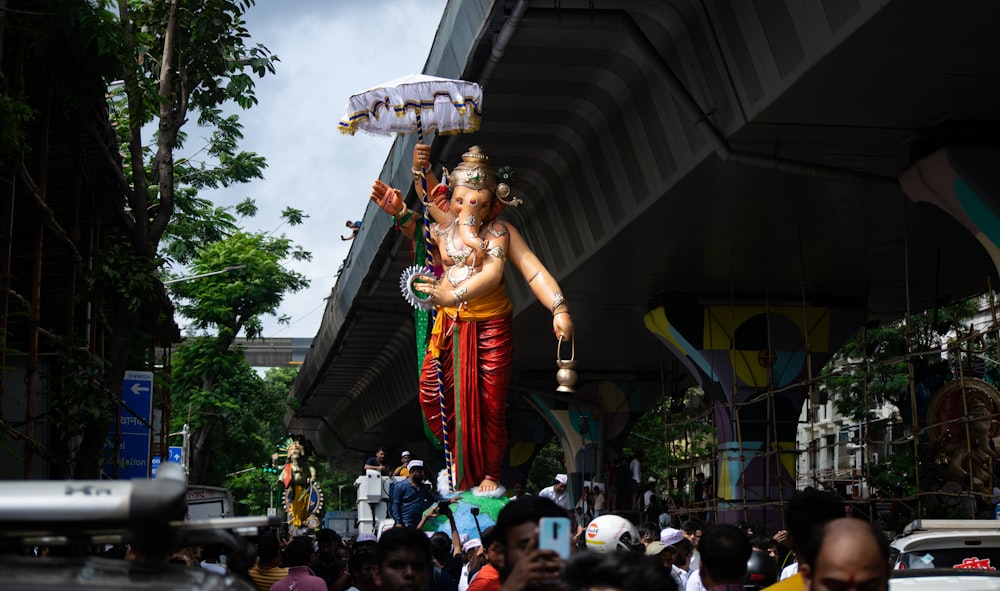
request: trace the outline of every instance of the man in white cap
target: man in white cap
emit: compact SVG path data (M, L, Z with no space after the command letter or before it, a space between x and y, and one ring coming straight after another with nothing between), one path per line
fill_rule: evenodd
M461 571L458 583L458 591L466 591L468 588L472 579L485 562L484 553L482 546L481 538L471 538L463 542L463 550L467 560Z
M410 461L410 451L403 451L401 455L400 465L393 471L392 476L396 476L409 477L409 472L407 466Z
M673 550L670 564L671 574L675 581L678 585L678 589L684 590L687 582L689 573L684 567L678 566L677 562L686 563L690 552L690 546L684 536L684 532L676 528L668 527L661 530L660 535L660 542ZM682 551L681 545L685 546Z
M548 498L567 511L571 510L571 505L568 490L568 478L566 474L557 474L552 485L543 489L538 493L540 497Z
M400 527L404 526L417 527L425 510L431 506L437 499L436 495L424 481L425 474L422 460L411 460L407 465L409 473L407 479L396 483L393 489L389 507L391 517L395 520L395 526Z

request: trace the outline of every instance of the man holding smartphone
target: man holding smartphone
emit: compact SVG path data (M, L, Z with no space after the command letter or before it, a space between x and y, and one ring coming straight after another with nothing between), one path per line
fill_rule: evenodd
M526 496L509 503L500 511L494 531L496 541L503 548L503 566L500 570L501 591L551 591L559 586L559 579L564 562L557 551L552 549L539 549L539 524L545 516L566 518L566 511L549 499L541 496Z
M424 481L425 474L422 460L411 460L407 466L409 473L407 479L396 483L393 489L389 509L391 517L395 520L395 526L400 527L404 526L417 527L425 510L438 500L435 494Z

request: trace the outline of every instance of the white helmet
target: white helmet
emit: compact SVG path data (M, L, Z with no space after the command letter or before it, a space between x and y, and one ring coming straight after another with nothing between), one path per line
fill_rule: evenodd
M629 551L634 545L639 543L640 539L636 527L628 520L616 515L603 515L592 520L588 526L585 536L586 546L588 550L600 553L609 553L619 549Z

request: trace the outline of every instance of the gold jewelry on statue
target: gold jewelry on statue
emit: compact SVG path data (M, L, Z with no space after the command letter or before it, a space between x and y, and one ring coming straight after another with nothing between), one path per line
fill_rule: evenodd
M506 225L501 222L495 220L488 226L488 231L495 237L501 237L507 234L508 232Z
M505 259L505 253L502 247L498 245L491 248L486 253L496 258L501 259Z
M509 183L513 181L514 175L513 170L508 166L502 167L499 171L495 171L489 164L489 158L479 146L472 146L462 156L462 161L449 174L446 169L444 173L445 182L466 187L477 190L486 189L492 192L503 204L516 206L521 204L522 200L511 196L511 189Z
M551 311L553 315L555 315L556 309L560 306L565 304L566 302L561 291L557 291L553 293L553 302L551 306Z
M413 215L415 212L408 209L406 205L404 204L402 209L399 213L392 216L394 224L402 227Z
M462 225L467 226L473 227L477 225L477 220L475 216L474 215L470 215L465 220L461 222Z
M464 264L457 264L452 266L446 271L445 275L451 284L456 287L476 273L475 268Z
M416 221L418 218L415 212L411 210L401 219L397 223L400 227L404 227L408 226L412 222Z

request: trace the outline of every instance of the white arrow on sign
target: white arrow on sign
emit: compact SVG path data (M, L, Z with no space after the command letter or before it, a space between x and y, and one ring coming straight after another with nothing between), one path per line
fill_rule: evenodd
M140 383L134 383L131 387L132 393L137 395L142 392L149 391L148 387L141 386Z

